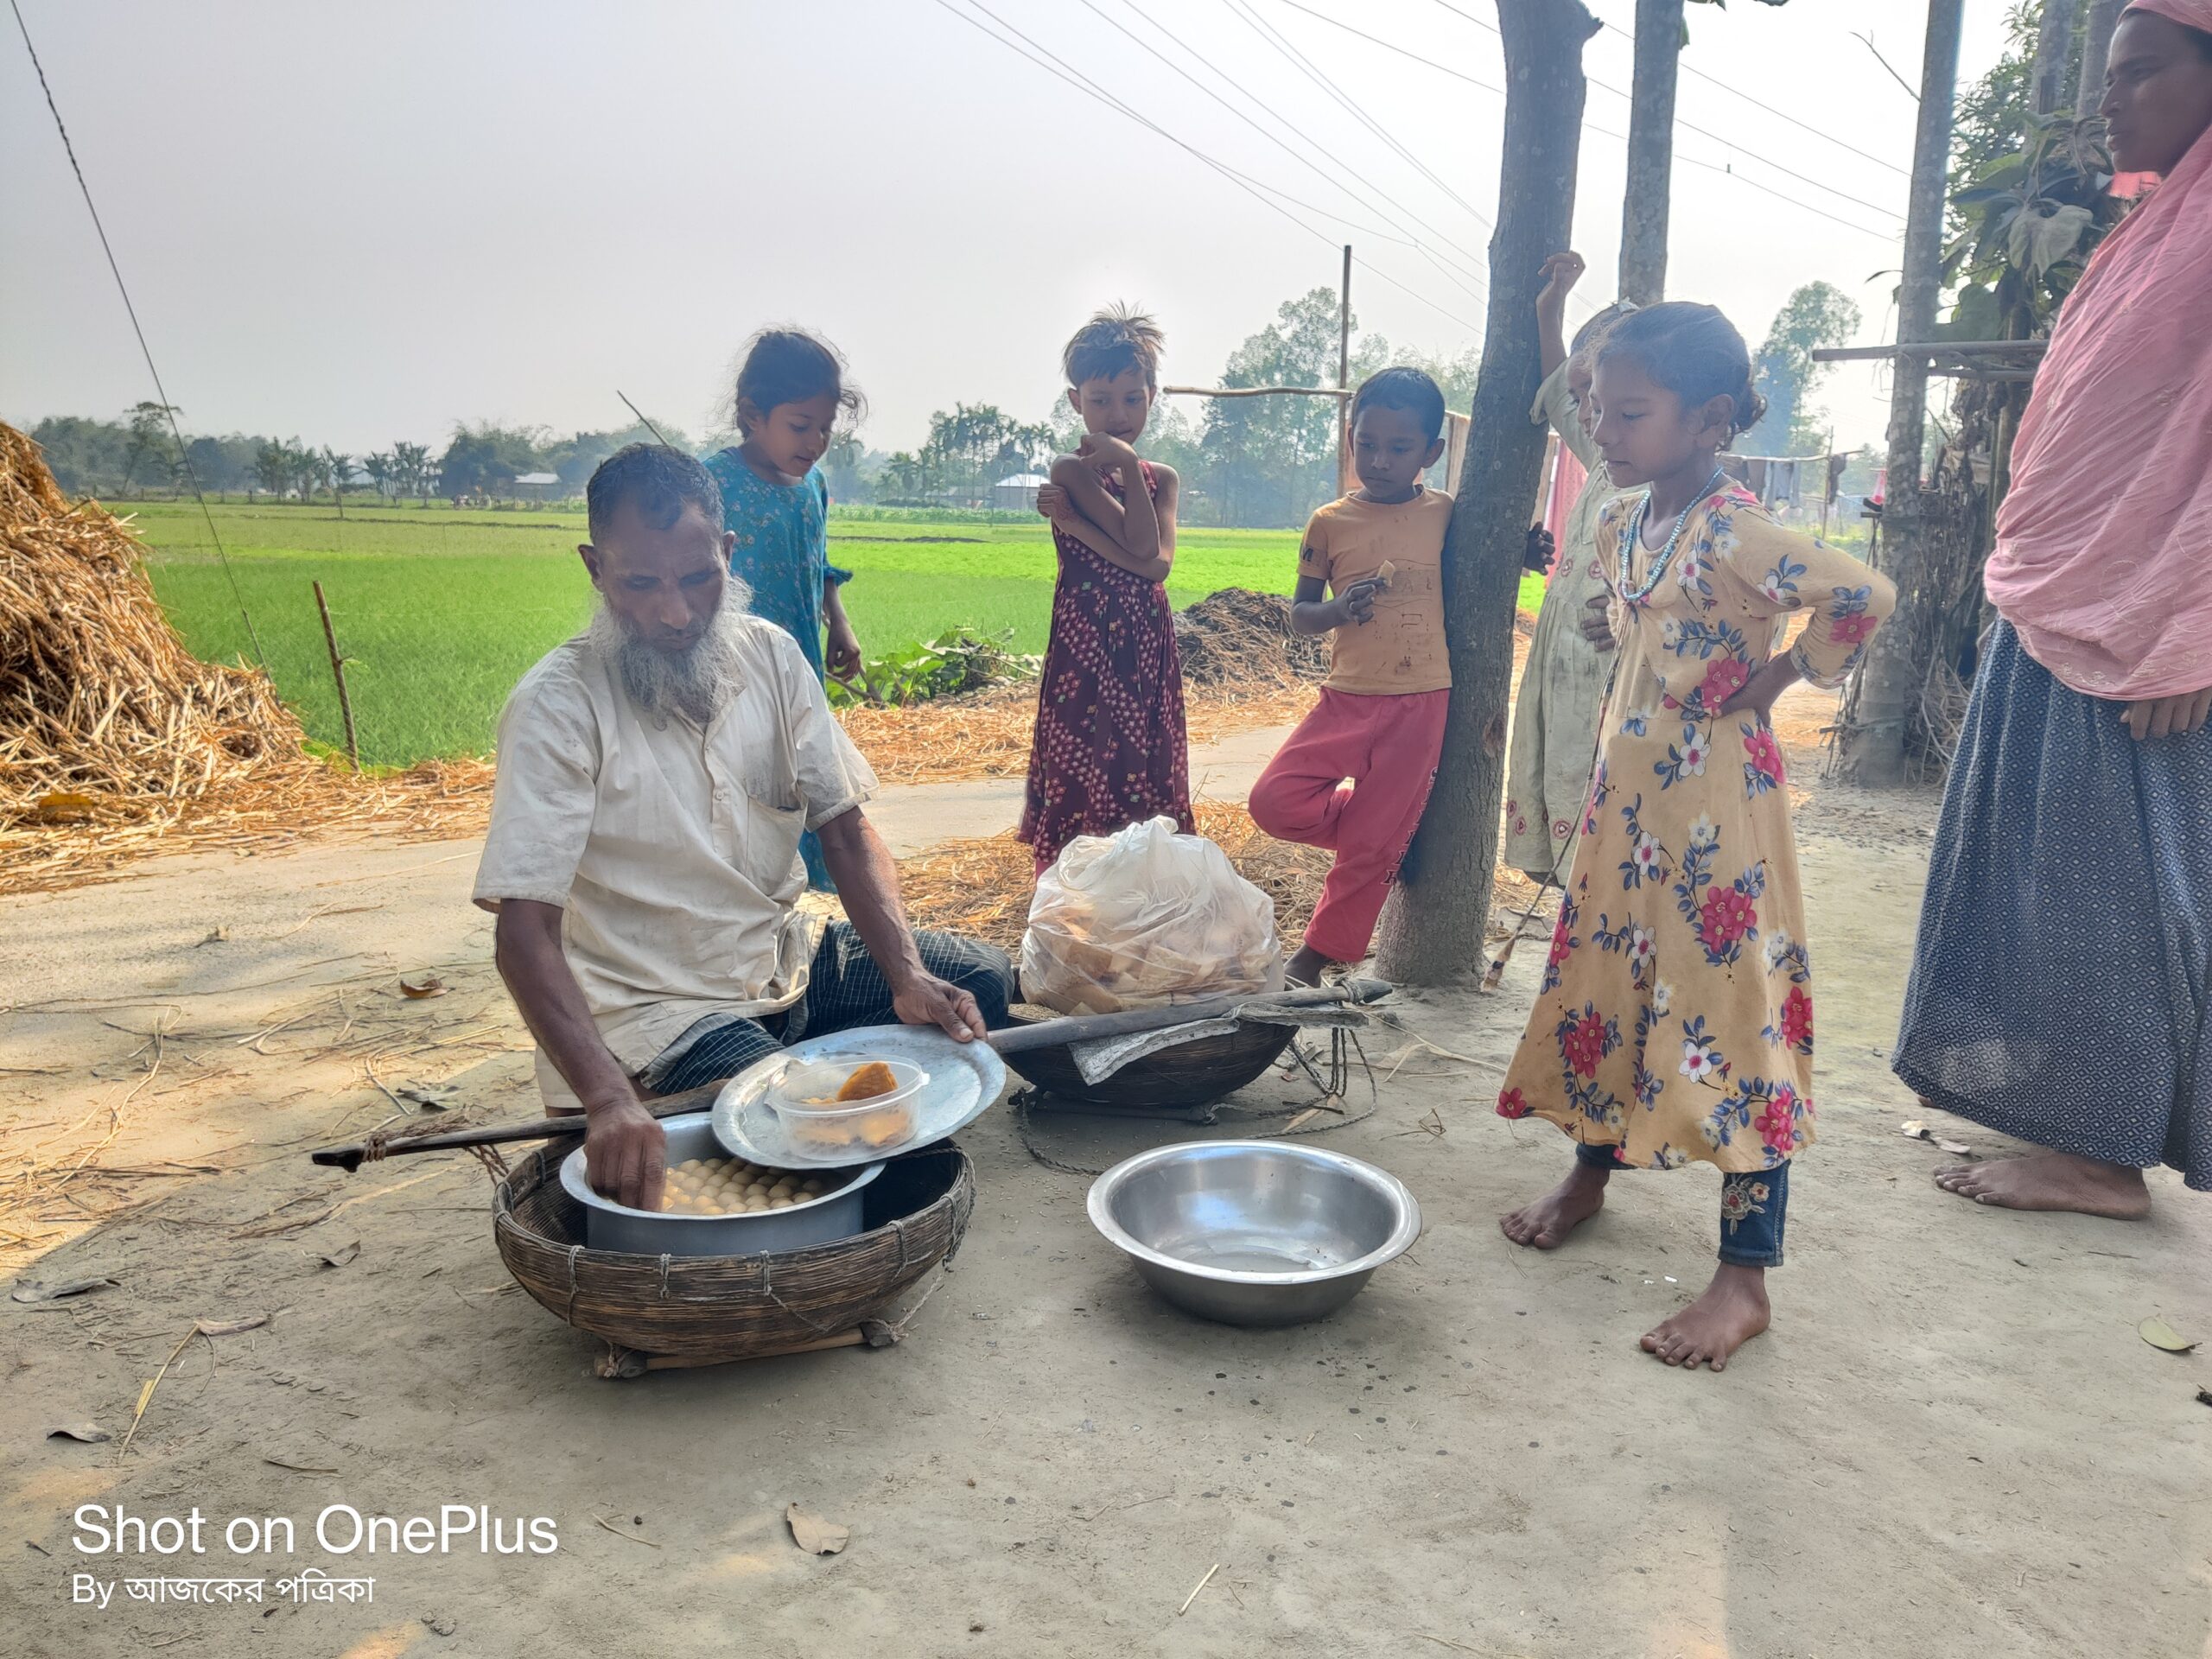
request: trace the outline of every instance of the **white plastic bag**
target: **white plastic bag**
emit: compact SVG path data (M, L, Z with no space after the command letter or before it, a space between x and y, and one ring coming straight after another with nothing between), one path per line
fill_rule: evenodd
M1200 836L1178 834L1173 819L1161 816L1104 837L1077 837L1039 880L1030 909L1020 966L1027 998L1061 1014L1107 1013L1212 995L1280 989L1285 972L1269 898L1237 874L1218 845Z

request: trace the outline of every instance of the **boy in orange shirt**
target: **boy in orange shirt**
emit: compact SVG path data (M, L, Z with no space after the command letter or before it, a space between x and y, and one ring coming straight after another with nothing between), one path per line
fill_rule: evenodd
M1300 634L1332 633L1331 671L1314 708L1274 758L1252 790L1249 811L1262 830L1278 839L1332 849L1336 861L1287 976L1295 983L1316 984L1325 965L1363 960L1390 884L1424 810L1441 750L1451 684L1441 588L1443 550L1453 498L1422 485L1422 475L1444 451L1445 399L1434 380L1416 368L1382 370L1359 387L1351 409L1353 459L1362 487L1314 512L1303 538L1290 625Z

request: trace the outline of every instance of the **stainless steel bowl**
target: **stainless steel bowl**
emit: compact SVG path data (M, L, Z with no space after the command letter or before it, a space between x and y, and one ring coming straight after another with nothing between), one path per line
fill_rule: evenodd
M1089 1216L1101 1234L1128 1255L1140 1274L1168 1300L1203 1318L1247 1326L1285 1325L1323 1318L1349 1302L1379 1267L1408 1249L1421 1230L1419 1205L1405 1185L1389 1173L1350 1156L1281 1140L1198 1141L1158 1147L1126 1160L1099 1176L1088 1194Z
M852 1236L864 1230L862 1190L882 1173L880 1162L851 1173L854 1179L817 1198L776 1211L720 1216L676 1214L630 1208L603 1197L590 1188L581 1147L562 1161L561 1185L584 1209L588 1249L640 1255L693 1257L747 1255L797 1249ZM696 1158L721 1158L728 1155L713 1135L711 1113L703 1112L663 1119L669 1166Z

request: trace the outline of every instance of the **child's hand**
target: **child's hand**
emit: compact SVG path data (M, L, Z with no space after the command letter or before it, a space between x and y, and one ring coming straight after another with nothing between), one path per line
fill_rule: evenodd
M862 671L863 662L860 645L851 623L842 616L830 620L828 628L825 655L827 673L832 677L848 683Z
M1765 663L1717 713L1722 716L1753 712L1761 725L1770 723L1771 707L1780 694L1802 677L1793 652L1784 652Z
M1610 652L1617 647L1618 642L1612 632L1610 615L1611 595L1607 594L1598 594L1586 601L1585 613L1579 625L1585 639L1600 652Z
M1104 470L1124 470L1123 486L1128 488L1138 461L1136 452L1128 442L1107 434L1087 431L1077 443L1076 455Z
M1058 485L1047 484L1039 487L1036 499L1036 507L1041 516L1056 524L1065 524L1072 522L1075 515L1066 491Z
M1523 566L1529 572L1541 575L1548 575L1555 561L1556 552L1554 539L1550 531L1541 525L1532 525L1529 531L1524 551Z
M1584 272L1585 262L1580 255L1569 251L1553 253L1541 269L1545 283L1535 302L1538 313L1562 314L1568 294Z
M1342 618L1340 625L1363 626L1372 620L1376 597L1388 584L1380 577L1370 577L1353 582L1337 601Z

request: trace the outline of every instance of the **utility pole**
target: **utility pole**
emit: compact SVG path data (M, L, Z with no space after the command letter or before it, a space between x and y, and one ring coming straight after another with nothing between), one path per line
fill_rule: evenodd
M2095 113L2102 99L2110 41L2125 0L2090 0L2082 50L2080 75L2074 107L2077 120Z
M1919 697L1921 668L1916 646L1924 625L1925 550L1920 541L1922 464L1929 376L1925 357L1899 355L1892 359L1892 395L1879 563L1900 590L1897 612L1870 644L1858 705L1857 729L1845 734L1850 767L1860 782L1893 785L1904 777L1908 721ZM1898 343L1924 343L1933 336L1939 289L1945 194L1964 0L1929 0L1898 305Z
M2077 11L2077 0L2044 0L2031 89L2032 108L2037 115L2047 115L2069 105L2068 73Z
M1340 293L1338 391L1349 391L1349 340L1351 325L1350 295L1352 264L1352 245L1344 245ZM1349 397L1340 397L1338 401L1338 442L1339 494L1349 493L1352 470L1349 437Z
M1452 682L1444 746L1423 820L1380 922L1376 957L1380 975L1395 982L1433 985L1469 982L1479 970L1490 913L1501 821L1515 609L1529 520L1545 448L1545 434L1527 417L1541 375L1532 314L1544 257L1568 242L1586 83L1580 61L1584 43L1601 26L1580 0L1497 0L1507 82L1499 207L1490 247L1487 322L1464 461L1446 544L1443 594Z
M1680 53L1684 28L1684 0L1636 0L1633 79L1618 289L1620 298L1644 307L1663 299L1667 262L1673 140Z

